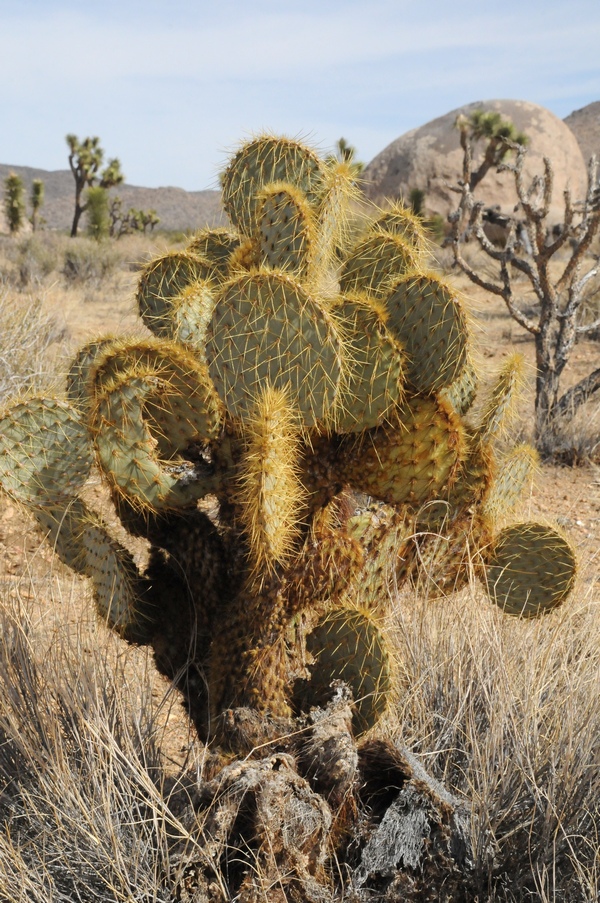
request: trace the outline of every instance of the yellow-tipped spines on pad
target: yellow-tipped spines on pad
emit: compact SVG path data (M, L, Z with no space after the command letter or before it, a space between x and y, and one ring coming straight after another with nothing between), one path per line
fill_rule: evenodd
M398 236L405 242L412 246L417 256L417 266L424 265L431 247L431 241L421 216L415 213L412 209L405 206L400 202L392 202L388 209L384 211L372 221L369 227L370 232L380 231L389 234Z
M89 434L79 411L67 402L57 398L41 398L33 397L26 401L16 403L5 411L0 419L0 486L16 500L28 506L40 504L58 496L75 497L88 477L93 459Z
M345 295L363 291L372 298L384 299L396 281L402 276L415 270L419 263L419 259L413 247L399 236L382 232L375 232L366 237L352 250L343 263L340 275L340 289Z
M333 310L341 331L347 364L346 379L342 381L336 405L335 427L338 432L358 432L380 425L393 416L393 411L404 400L406 357L402 347L386 327L386 313L377 303L360 297L343 299Z
M300 532L300 523L305 507L305 492L299 478L298 467L300 439L296 414L291 406L286 392L266 385L257 398L252 414L244 423L245 449L239 468L235 498L241 509L241 519L249 547L251 567L256 574L272 572L277 566L287 563L296 551Z
M522 355L518 353L512 353L505 361L490 389L480 416L477 434L481 441L488 441L496 436L507 424L518 400L523 387L524 377L524 360Z
M412 273L399 278L382 299L388 315L387 326L404 347L408 358L407 379L414 391L421 393L434 392L451 385L460 375L468 363L469 330L466 311L457 293L445 280L433 273Z
M257 214L260 203L260 193L265 186L275 182L288 182L302 190L310 203L318 205L323 189L325 164L312 149L296 140L268 135L262 135L245 143L234 155L221 177L223 205L233 224L246 237L256 234L258 221Z
M150 331L159 336L170 335L172 329L170 321L173 301L187 288L199 280L219 285L222 278L219 266L186 251L172 251L150 262L143 270L139 282L137 292L138 309L143 321Z
M396 413L398 425L393 428L385 427L365 432L359 439L347 438L341 447L338 467L342 479L353 488L390 504L418 507L428 500L438 498L451 487L457 475L466 449L464 430L459 418L449 405L432 397L414 397L399 407Z

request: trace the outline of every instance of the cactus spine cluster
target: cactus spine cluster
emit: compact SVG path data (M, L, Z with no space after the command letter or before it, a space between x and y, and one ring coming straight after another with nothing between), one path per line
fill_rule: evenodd
M289 715L322 702L334 680L345 680L355 696L355 732L369 731L384 710L392 691L392 659L386 635L390 585L411 577L431 595L459 588L475 570L492 600L508 613L533 617L561 603L571 588L576 565L570 545L553 529L530 523L497 529L516 503L535 466L535 453L523 446L498 461L494 441L518 381L518 361L509 359L475 422L469 416L477 385L466 305L447 282L425 268L427 242L419 220L397 204L364 224L358 237L349 228L355 189L353 169L344 163L326 161L297 141L265 135L242 144L222 175L223 203L232 224L226 229L205 229L196 235L186 251L165 254L144 267L136 294L140 317L152 335L147 340L101 337L84 346L70 368L66 398L35 398L9 407L0 421L0 483L5 492L29 508L66 564L92 581L99 615L128 641L152 646L158 669L178 683L201 739L219 738L222 712L246 704L275 715ZM144 573L79 495L94 461L109 487L118 517L129 532L148 541L151 555ZM355 493L366 494L371 502L359 509Z

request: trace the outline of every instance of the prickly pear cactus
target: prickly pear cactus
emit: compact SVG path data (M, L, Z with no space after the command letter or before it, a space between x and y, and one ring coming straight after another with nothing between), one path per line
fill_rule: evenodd
M223 716L230 708L248 706L270 715L290 717L326 700L331 685L343 680L354 696L356 734L371 730L385 710L393 689L392 655L386 629L394 586L411 576L429 595L450 592L478 573L492 599L507 613L530 617L556 607L568 596L576 564L568 541L535 523L497 530L520 496L536 463L532 450L523 447L499 459L493 443L518 382L519 363L511 359L499 376L476 423L469 419L477 384L466 305L446 280L426 269L427 241L420 220L398 205L353 229L354 173L348 164L326 160L299 142L266 134L241 145L222 174L223 205L231 220L228 229L202 229L184 251L165 254L144 267L136 296L141 321L152 335L145 340L98 336L81 349L70 370L65 398L34 398L11 406L0 419L0 484L6 493L30 510L65 564L92 581L99 616L128 642L151 645L158 669L177 683L201 739L224 742ZM149 543L149 563L144 572L80 496L93 461L105 480L124 528ZM374 503L361 511L357 499L366 496Z

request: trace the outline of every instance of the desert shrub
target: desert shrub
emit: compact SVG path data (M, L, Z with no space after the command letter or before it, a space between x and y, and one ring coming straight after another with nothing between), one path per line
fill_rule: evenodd
M121 254L109 243L100 243L87 239L80 239L71 242L65 250L62 271L63 276L67 285L77 285L85 283L99 284L108 277L114 275L118 270L122 259Z
M11 233L16 233L23 227L25 216L24 187L22 179L14 173L10 173L4 181L4 207L6 219Z
M39 284L59 268L61 256L61 245L60 236L46 236L42 239L39 235L31 235L19 244L16 256L15 263L18 275L18 288L27 288L33 284Z
M579 466L588 463L596 464L600 463L600 405L596 402L590 401L579 409L568 422L559 422L554 425L546 440L548 461L569 466Z
M107 190L100 186L95 186L88 189L86 193L86 206L85 206L87 225L87 234L98 241L109 236L109 208Z

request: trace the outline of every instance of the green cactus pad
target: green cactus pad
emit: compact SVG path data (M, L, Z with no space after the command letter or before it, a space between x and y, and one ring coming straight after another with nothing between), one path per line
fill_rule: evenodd
M237 277L228 284L219 298L208 330L207 355L210 376L226 408L233 417L244 419L251 417L256 398L265 384L289 392L290 402L307 428L331 418L342 372L342 343L333 319L323 306L289 275L275 272L260 272Z
M162 461L157 453L157 442L148 425L148 410L155 425L159 423L162 413L169 422L179 421L181 435L160 434L172 454L178 443L187 440L190 424L186 410L178 418L176 408L181 396L175 392L171 397L169 383L158 380L153 372L148 374L132 375L126 374L107 383L97 396L90 417L90 427L95 443L99 462L112 488L123 493L139 505L156 511L186 507L212 490L212 485L199 478L190 468L176 461Z
M359 202L361 195L356 183L356 172L349 163L333 159L327 161L323 194L318 210L318 219L316 232L315 251L312 257L311 280L318 285L325 282L333 269L337 269L340 259L346 256L352 244L350 223L355 202Z
M290 407L286 393L267 385L257 400L253 415L244 425L245 451L239 467L236 501L242 507L240 516L248 541L253 572L258 574L272 572L277 565L288 562L296 550L296 542L300 534L299 523L304 512L303 498L304 491L298 475L299 440L296 417Z
M197 256L214 265L222 276L226 276L229 266L229 259L240 243L240 238L236 233L225 228L206 228L199 231L187 247L188 252Z
M356 736L364 734L375 725L387 707L391 691L391 672L389 652L382 631L372 616L365 612L352 609L339 609L326 615L307 637L306 646L316 662L310 667L311 675L308 690L308 703L314 705L320 705L330 692L330 683L336 679L346 682L352 691L355 704L353 719L353 729Z
M114 337L105 337L85 344L78 352L67 374L66 389L68 398L87 414L92 396L92 376L95 368L115 342Z
M314 224L310 206L301 191L292 185L277 182L264 188L260 196L261 202L257 212L260 250L263 264L270 269L291 271L298 277L305 275L310 263L311 253L314 249Z
M389 605L391 594L395 593L408 574L415 552L413 517L406 516L404 512L387 505L378 505L374 511L367 511L351 517L348 523L348 530L351 536L359 541L364 551L364 560L362 568L351 585L347 586L347 597L360 608L378 612L385 612Z
M193 442L213 440L218 435L221 425L221 406L204 364L193 354L173 342L163 339L124 343L113 346L96 370L94 380L95 393L100 396L107 389L113 392L113 383L135 375L145 380L143 413L154 442L163 456L172 456Z
M538 617L556 608L565 601L573 588L576 572L576 558L571 544L557 531L547 526L532 521L513 525L502 530L495 539L488 554L485 569L485 584L489 596L506 614L528 618Z
M539 465L539 456L536 450L527 444L521 444L513 449L498 465L497 472L489 493L483 504L483 513L494 522L511 514L528 495L535 472Z
M446 282L432 274L412 274L399 279L385 298L384 302L388 315L387 327L404 347L408 358L407 379L416 392L425 393L436 391L452 384L459 376L468 363L467 345L469 337L465 312L456 294Z
M0 487L15 499L27 505L35 505L49 498L75 496L87 480L92 462L91 444L87 429L77 411L67 402L51 398L32 398L27 401L19 403L5 411L0 420Z
M422 217L400 203L394 203L371 224L369 231L378 231L397 236L414 248L419 264L424 262L431 243L425 226Z
M452 406L457 413L463 416L470 410L476 397L479 381L475 367L471 361L467 360L465 367L460 374L451 384L444 388L439 392L439 396L447 400Z
M306 196L309 204L317 204L322 191L325 166L312 149L294 140L265 135L252 140L243 145L232 158L222 177L222 195L224 208L235 227L247 237L257 232L257 212L260 205L260 193L265 186L274 182L290 183L300 189Z
M197 357L204 362L205 358L206 330L212 316L216 301L213 284L203 280L198 281L184 289L181 294L173 299L167 324L164 331L164 335L193 350Z
M358 439L344 439L339 454L339 477L353 488L390 504L417 507L430 499L437 498L452 485L465 452L465 437L460 419L448 404L431 397L415 397L398 408L397 414L398 426L380 428L366 432Z
M404 371L406 360L402 348L386 328L383 315L371 303L360 299L346 299L334 311L344 338L344 350L349 363L347 378L343 381L337 406L338 410L335 420L336 430L340 432L353 432L371 428L382 424L404 397Z
M31 508L30 511L55 552L61 561L77 573L86 575L85 556L85 548L82 542L81 536L83 528L89 516L89 510L83 501L78 498L58 497L48 499L39 505Z
M143 645L148 642L153 628L153 613L151 605L144 599L144 585L133 559L128 551L112 538L106 527L80 498L48 499L46 503L32 508L31 512L61 561L77 573L92 579L96 609L103 622L130 642Z
M482 510L490 493L496 473L496 458L493 448L489 444L471 441L467 448L456 477L449 491L424 505L417 515L417 530L436 533L445 533L455 521L463 519L476 509Z
M158 336L169 336L171 332L171 311L173 300L192 284L200 280L218 285L221 279L218 267L207 260L203 260L196 255L185 251L173 251L155 259L146 266L141 275L138 286L137 295L139 313L148 329Z
M93 581L95 607L101 621L130 642L142 645L148 643L153 631L153 608L144 602L143 593L144 586L132 556L128 551L112 538L104 526L95 519L90 519L83 528L80 539L85 555L85 573Z
M522 354L512 354L506 360L491 388L480 417L478 435L481 441L488 441L497 435L507 421L518 397L523 380L524 360Z
M398 236L381 232L375 232L359 243L345 260L340 276L340 288L343 294L352 294L363 292L374 298L384 299L399 277L416 268L419 262L417 254L411 245Z

